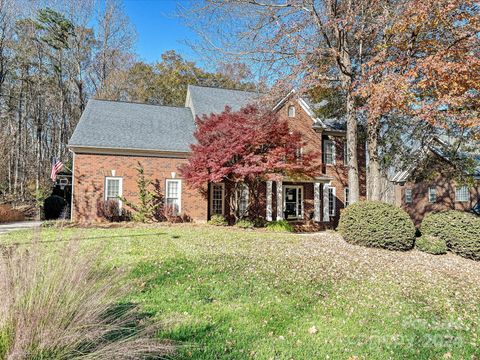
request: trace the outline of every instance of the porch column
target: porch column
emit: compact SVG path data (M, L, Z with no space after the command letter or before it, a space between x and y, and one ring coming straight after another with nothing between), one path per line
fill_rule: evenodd
M320 182L315 182L314 185L314 221L319 222L321 221L321 209L320 190Z
M273 212L272 203L272 181L267 181L266 184L266 198L267 202L266 207L266 220L268 221L272 221L273 219L273 215L272 217Z
M329 208L329 194L328 190L330 186L329 183L325 183L323 186L323 222L328 222L330 221Z
M276 184L276 193L277 207L277 213L276 220L283 220L284 216L283 211L283 185L282 181L277 181Z

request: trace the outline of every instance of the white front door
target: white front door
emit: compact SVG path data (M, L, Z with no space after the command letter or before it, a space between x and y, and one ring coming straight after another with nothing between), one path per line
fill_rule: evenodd
M284 188L284 192L283 196L284 200L284 209L285 219L289 220L292 219L303 219L303 186L293 186L285 185Z

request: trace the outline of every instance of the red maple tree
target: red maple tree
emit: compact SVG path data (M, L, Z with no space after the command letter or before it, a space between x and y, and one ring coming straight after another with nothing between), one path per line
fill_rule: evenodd
M232 112L230 108L226 107L225 111L219 114L213 114L196 119L197 129L194 135L198 143L191 145L192 153L187 162L181 169L182 176L188 185L205 193L209 183L218 183L223 182L234 188L241 183L248 185L250 195L249 200L253 214L258 215L259 184L267 180L279 180L285 177L298 180L312 178L320 173L321 166L319 153L310 151L303 151L305 144L300 133L290 129L287 122L278 118L276 114L271 112L265 113L252 106L244 108L237 112Z

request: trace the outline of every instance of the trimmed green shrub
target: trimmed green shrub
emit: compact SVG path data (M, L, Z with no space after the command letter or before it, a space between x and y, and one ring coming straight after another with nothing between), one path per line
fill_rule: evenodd
M208 220L208 224L218 226L227 226L228 224L224 216L215 214L217 215L213 215L209 221Z
M416 239L415 243L415 247L420 251L435 255L447 254L447 247L446 242L442 239L438 237L430 235L424 235Z
M357 245L392 250L408 250L413 247L415 238L415 228L408 214L403 210L393 205L381 202L369 201L362 201L350 205L341 212L340 220L338 230L347 242Z
M475 260L480 260L480 218L472 214L466 212L450 210L442 212L428 214L423 220L421 227L422 235L429 235L438 237L445 241L449 249L453 252L463 257Z
M269 222L266 226L268 230L278 232L293 232L294 228L292 224L291 224L286 220L277 220L279 221L275 221Z
M246 219L240 219L235 225L236 227L244 229L253 229L254 227L254 222L250 220Z

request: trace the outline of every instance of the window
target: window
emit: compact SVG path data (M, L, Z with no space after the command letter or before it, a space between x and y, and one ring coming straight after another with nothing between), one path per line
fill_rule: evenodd
M106 177L105 180L105 200L108 201L117 201L120 207L122 204L120 198L122 195L122 180L124 180L120 177Z
M349 204L349 188L347 187L345 187L344 192L344 207L347 207Z
M434 187L429 187L428 190L428 199L430 203L432 203L436 202L436 188Z
M345 140L343 150L344 159L343 160L345 166L348 166L349 161L350 157L350 155L348 149L347 143Z
M172 209L173 215L178 215L181 211L181 180L171 179L166 179L166 205Z
M243 217L247 215L248 207L249 193L249 189L247 185L242 183L237 191L238 209L239 217Z
M405 203L412 203L413 199L412 193L412 189L405 189L404 196L405 194Z
M327 164L335 164L335 145L333 141L331 140L325 139L323 143L323 153L324 163Z
M329 211L329 215L332 217L336 216L335 215L335 188L329 187L328 190L328 197Z
M295 149L295 158L297 161L301 161L303 152L303 148L302 147Z
M223 215L224 213L224 186L223 182L218 184L212 184L211 187L211 215L217 214L218 215Z
M456 187L455 192L455 201L458 202L468 202L469 198L469 190L467 186L459 186L461 187Z
M295 107L293 106L289 106L288 109L288 117L295 117Z

